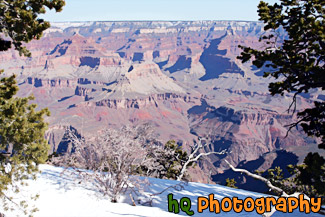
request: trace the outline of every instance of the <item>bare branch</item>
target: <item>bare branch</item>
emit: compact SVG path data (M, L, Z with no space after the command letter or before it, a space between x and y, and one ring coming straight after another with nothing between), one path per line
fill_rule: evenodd
M287 111L289 114L292 107L293 107L292 115L293 114L296 112L297 104L297 98L298 92L296 92L293 97L292 100L291 104L290 104L288 109L287 110Z
M150 194L150 197L145 201L141 203L141 200L139 200L139 204L140 203L143 205L147 205L147 204L151 206L152 206L153 201L156 199L155 196L160 195L167 191L171 189L173 189L177 191L180 191L185 189L185 187L184 186L188 184L185 182L178 182L180 183L170 186L167 187L161 191L156 193Z
M189 155L188 159L184 164L181 170L180 174L177 178L177 181L181 181L182 180L184 176L186 171L187 171L188 166L190 163L197 162L201 157L211 155L211 154L222 155L226 153L226 150L222 150L221 152L215 152L199 153L199 150L205 146L207 145L207 144L203 146L202 142L202 138L197 139L199 140L198 143L195 144L193 149L192 150L191 154Z
M294 197L299 198L299 195L304 193L296 193L289 195L280 188L275 186L267 179L261 176L250 172L245 169L242 169L236 168L230 164L226 159L225 161L234 172L238 172L246 174L246 175L263 182L272 190L277 192L281 194L281 197ZM264 217L269 217L273 215L276 211L275 207L273 206L270 212L267 212L262 215ZM310 200L310 198L306 195L304 194L305 199Z
M156 196L161 194L165 192L170 189L178 190L179 191L184 189L184 185L188 184L184 182L181 182L175 185L170 186L166 188L160 192L149 195L152 196Z
M286 138L289 134L289 133L291 130L292 129L298 126L300 123L305 121L304 117L303 119L301 119L298 121L294 123L287 125L285 125L285 127L289 127L289 129L288 129L284 138Z
M119 130L109 129L98 132L97 138L84 138L76 132L73 132L69 127L67 130L68 139L72 144L71 152L59 157L57 161L64 165L60 166L72 167L75 175L83 181L92 183L96 188L100 192L105 196L109 196L113 202L117 202L120 194L124 194L127 190L134 191L134 189L142 190L142 184L146 181L132 176L138 173L142 166L146 166L153 162L149 155L152 148L155 147L155 140L150 127L146 126L129 127L125 126Z
M270 189L275 191L281 194L286 194L282 189L275 186L267 179L259 175L255 174L254 174L250 172L245 169L240 169L233 167L226 159L225 161L234 172L238 172L243 173L253 178L261 181L265 183Z

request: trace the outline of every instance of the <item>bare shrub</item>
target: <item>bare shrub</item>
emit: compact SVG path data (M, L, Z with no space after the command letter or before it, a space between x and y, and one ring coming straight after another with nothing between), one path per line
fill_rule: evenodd
M72 143L70 148L71 152L67 152L65 155L52 159L52 162L57 165L73 168L73 170L81 180L81 182L90 182L100 192L105 196L109 196L112 202L117 202L121 194L125 194L128 190L135 193L138 197L144 186L149 185L147 179L139 177L135 175L144 175L148 177L175 179L182 181L186 175L187 168L204 156L212 154L223 154L226 152L211 152L205 153L204 149L207 144L203 144L200 137L198 143L195 143L189 155L178 146L174 141L168 141L164 147L157 139L153 129L150 125L146 124L134 127L124 126L118 130L114 129L108 129L98 132L98 136L94 138L84 138L70 127L67 128L67 139Z
M117 202L119 196L129 190L135 192L141 191L142 187L148 183L145 179L141 179L135 176L142 167L152 168L151 164L155 161L152 154L158 145L152 130L147 124L135 127L131 127L125 126L118 130L112 129L106 129L98 133L97 137L93 139L87 139L77 136L73 132L68 130L70 139L73 144L74 151L58 158L54 159L52 163L67 167L72 167L74 172L76 172L81 180L89 182L95 186L98 191L105 195L109 196L112 202Z

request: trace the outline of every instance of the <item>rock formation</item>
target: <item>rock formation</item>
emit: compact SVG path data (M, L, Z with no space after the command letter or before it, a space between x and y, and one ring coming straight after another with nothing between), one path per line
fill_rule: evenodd
M300 129L295 129L284 139L287 129L283 126L293 121L293 117L285 111L291 101L291 95L279 96L269 96L267 87L271 79L262 78L263 71L257 70L248 63L243 64L235 58L240 53L239 44L258 47L263 47L257 40L263 31L263 25L257 22L213 21L178 22L88 22L54 23L41 40L32 42L27 46L33 54L32 58L21 57L14 51L0 54L0 68L4 68L6 74L16 73L19 84L19 96L35 95L35 102L42 107L48 107L52 115L48 120L50 124L48 138L51 145L51 152L57 151L61 140L65 136L62 126L71 125L82 134L92 134L105 127L117 127L121 125L149 122L156 128L162 142L174 138L188 150L192 140L198 136L207 136L212 140L208 150L218 151L225 148L229 152L224 156L209 156L194 172L193 180L205 182L210 178L209 171L212 175L222 172L225 166L220 159L227 158L234 166L243 161L256 160L263 154L281 149L293 150L297 147L313 146L315 142L302 133ZM301 109L309 106L313 100L323 96L318 90L308 95L298 96L297 108Z

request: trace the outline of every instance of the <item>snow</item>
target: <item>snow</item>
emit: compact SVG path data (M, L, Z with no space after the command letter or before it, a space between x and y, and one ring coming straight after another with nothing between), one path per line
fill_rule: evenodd
M5 173L7 173L7 174L11 172L12 168L11 164L9 163L8 162L5 166L4 171L5 169Z
M63 30L68 28L70 27L74 27L89 26L93 24L95 22L91 22L89 21L87 22L53 22L51 23L51 27L54 28L54 27L59 28Z
M36 181L28 180L29 185L24 187L20 195L40 193L40 197L36 202L28 201L31 204L35 204L39 211L35 213L34 217L68 217L72 216L81 217L103 216L110 217L173 217L178 216L168 212L168 207L167 196L170 192L174 194L174 198L179 200L183 197L187 197L191 199L192 203L192 209L196 213L192 216L202 216L206 217L219 216L260 216L256 212L248 213L244 212L238 213L233 212L216 214L206 210L201 214L197 212L197 202L196 198L200 196L207 196L212 193L214 194L216 199L221 199L227 196L232 197L236 196L242 199L249 197L261 197L266 195L226 187L218 185L212 185L197 183L188 183L182 191L171 189L159 195L153 202L153 207L137 205L132 207L128 196L123 197L119 203L111 203L109 199L104 197L88 184L84 183L80 183L70 175L62 174L63 169L61 168L48 165L40 165L41 173ZM176 181L149 178L151 185L146 188L146 193L153 193L160 192L167 187L180 183ZM292 214L286 214L277 212L272 216L307 216L306 214L295 212ZM24 216L17 210L5 214L7 216ZM319 216L321 215L311 213L307 217ZM179 215L187 216L182 210Z

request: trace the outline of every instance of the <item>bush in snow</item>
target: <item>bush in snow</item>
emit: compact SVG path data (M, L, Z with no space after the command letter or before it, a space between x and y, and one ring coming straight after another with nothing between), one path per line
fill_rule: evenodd
M148 165L151 167L142 166L139 174L140 174L157 178L164 179L171 179L176 180L181 173L183 167L188 158L187 152L182 150L182 148L176 144L175 140L170 140L163 146L156 146L151 149L150 156L152 159L152 164ZM189 167L193 165L193 162L186 166Z
M132 191L136 193L140 191L144 185L149 184L144 180L132 175L137 174L141 167L152 168L154 160L153 155L154 150L158 147L158 143L153 135L153 132L147 124L135 127L123 127L119 130L111 129L107 129L100 132L96 138L87 140L83 137L79 137L70 131L70 139L74 147L73 153L68 153L61 157L54 159L54 163L58 163L67 167L72 167L82 180L91 182L96 188L100 192L110 197L112 202L117 202L120 195L128 190Z
M176 179L180 181L187 179L187 168L191 166L202 157L212 154L224 154L224 151L220 152L202 152L208 143L203 143L201 137L193 146L189 155L184 151L173 141L169 141L163 146L157 139L153 129L149 124L132 127L125 126L118 130L112 129L107 129L99 132L97 137L87 139L83 137L71 128L67 128L67 138L72 144L70 151L60 157L53 158L52 162L57 165L74 168L73 171L84 181L89 181L95 186L98 191L111 198L111 201L116 202L121 194L125 193L128 190L138 194L144 186L149 184L144 179L140 179L135 175L144 175L159 178Z

